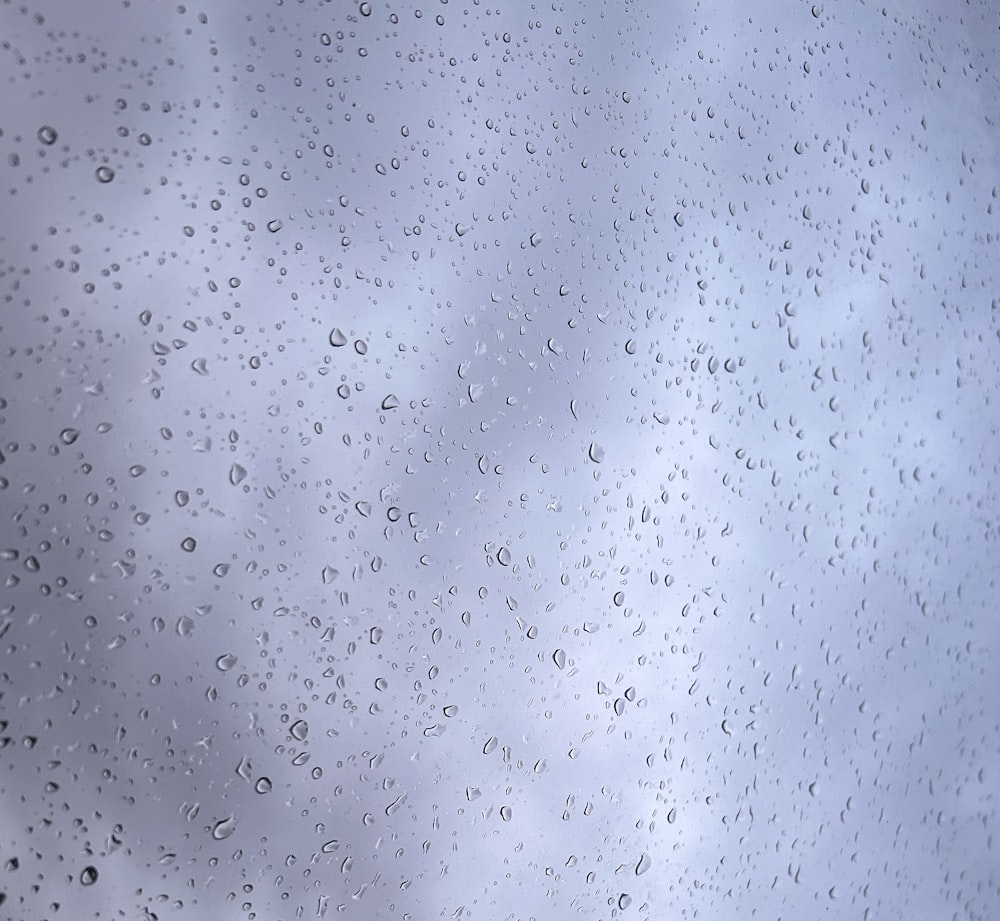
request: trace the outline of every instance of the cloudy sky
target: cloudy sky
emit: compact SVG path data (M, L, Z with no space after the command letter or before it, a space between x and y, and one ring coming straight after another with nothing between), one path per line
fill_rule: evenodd
M0 461L0 916L14 918L769 918L992 918L1000 912L997 543L998 15L989 3L737 3L211 2L190 6L141 1L46 2L1 6Z

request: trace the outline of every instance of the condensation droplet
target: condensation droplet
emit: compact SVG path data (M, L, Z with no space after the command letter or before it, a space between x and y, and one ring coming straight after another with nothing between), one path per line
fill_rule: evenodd
M219 841L227 839L235 832L237 825L234 817L230 816L219 821L214 825L211 832L213 839Z

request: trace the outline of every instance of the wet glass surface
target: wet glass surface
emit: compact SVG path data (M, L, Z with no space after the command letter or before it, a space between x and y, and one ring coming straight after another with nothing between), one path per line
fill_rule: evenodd
M0 917L310 919L994 918L1000 916L997 559L998 13L992 4L695 3L275 2L98 2L0 4Z

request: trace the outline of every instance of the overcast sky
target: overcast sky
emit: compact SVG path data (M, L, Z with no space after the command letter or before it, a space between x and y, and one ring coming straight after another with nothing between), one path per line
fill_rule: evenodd
M166 3L46 2L1 6L0 291L0 917L31 918L689 918L986 919L1000 915L997 543L998 14L989 3L608 3Z

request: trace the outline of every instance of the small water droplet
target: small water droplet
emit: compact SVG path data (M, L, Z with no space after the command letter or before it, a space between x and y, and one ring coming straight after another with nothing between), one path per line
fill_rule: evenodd
M57 130L50 126L46 125L39 128L37 134L38 140L45 145L51 145L55 143L58 137Z
M590 459L595 463L602 463L605 458L605 449L596 443L591 443L588 452Z
M87 886L93 885L98 879L99 874L97 869L93 866L87 866L82 870L80 877L80 881L82 885Z
M238 658L235 654L227 653L218 657L216 661L216 667L221 671L226 672L232 669L238 662Z
M213 839L220 841L228 838L235 832L237 825L234 817L230 816L219 821L214 825L211 832Z
M110 167L103 165L98 167L95 173L99 182L105 184L112 182L115 177L115 171Z
M340 328L335 327L329 334L329 342L332 347L342 347L346 345L348 341L347 337Z
M269 777L263 776L256 781L254 789L257 793L262 795L271 792L272 788L272 782Z
M552 657L555 664L560 670L564 669L567 661L567 655L563 649L560 648L555 650Z

